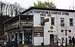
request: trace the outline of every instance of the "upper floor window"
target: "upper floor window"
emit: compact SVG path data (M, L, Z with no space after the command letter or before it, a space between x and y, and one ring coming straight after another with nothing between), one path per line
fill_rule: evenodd
M51 25L54 25L54 22L55 18L53 17L51 17Z
M44 25L44 17L41 17L41 25Z
M60 18L60 22L62 23L60 23L63 28L64 24L64 18Z
M69 22L70 26L73 26L73 18L70 18L69 20L70 24Z

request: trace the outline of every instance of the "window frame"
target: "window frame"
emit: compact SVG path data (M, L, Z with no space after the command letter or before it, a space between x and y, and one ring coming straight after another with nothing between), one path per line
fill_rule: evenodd
M51 25L55 25L55 18L53 17L51 17Z
M73 26L73 18L69 18L69 25L72 26Z
M64 27L65 26L64 19L65 18L60 18L60 23L61 27Z
M44 17L41 17L41 23L39 24L44 25Z

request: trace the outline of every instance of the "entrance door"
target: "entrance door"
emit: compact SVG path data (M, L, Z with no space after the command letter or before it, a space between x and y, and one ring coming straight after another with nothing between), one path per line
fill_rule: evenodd
M53 45L54 43L54 35L52 34L50 34L50 45Z
M24 34L25 38L25 43L28 44L32 44L32 31L31 30L27 31L27 29Z

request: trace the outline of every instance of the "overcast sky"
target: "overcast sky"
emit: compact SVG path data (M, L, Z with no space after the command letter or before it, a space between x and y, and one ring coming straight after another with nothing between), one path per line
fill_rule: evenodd
M55 4L57 8L64 9L72 9L73 7L74 5L75 7L75 5L72 4L75 4L75 3L72 2L75 2L74 0L51 0L54 1ZM33 6L33 3L39 1L43 1L41 2L47 1L49 0L0 0L1 1L9 3L13 3L12 4L16 2L20 4L21 6L25 8L29 8L29 7Z

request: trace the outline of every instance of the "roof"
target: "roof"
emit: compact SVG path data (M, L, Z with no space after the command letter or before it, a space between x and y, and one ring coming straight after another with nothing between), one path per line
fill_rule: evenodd
M31 7L30 8L22 12L21 14L25 13L33 9L42 10L49 10L58 11L62 11L71 12L75 12L75 10L71 10L65 9L55 9L43 8Z

